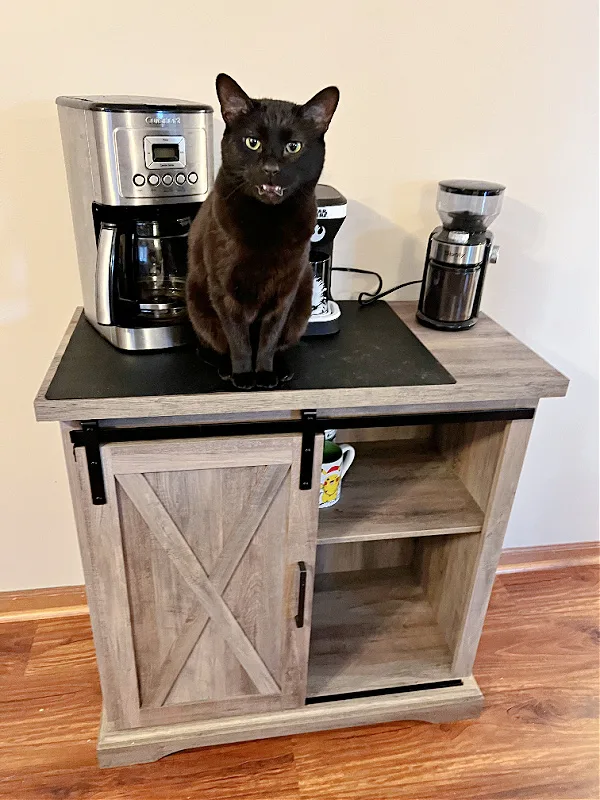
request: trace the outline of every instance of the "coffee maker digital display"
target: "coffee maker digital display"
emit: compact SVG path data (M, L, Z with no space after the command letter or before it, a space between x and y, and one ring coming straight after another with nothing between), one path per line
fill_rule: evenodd
M179 161L179 147L177 144L173 145L167 144L169 145L152 145L152 158L154 162L168 162Z
M187 323L185 288L187 269L187 237L193 218L213 185L212 107L191 102L164 98L106 97L59 97L57 101L86 317L99 332L116 347L126 350L156 350L182 345L192 338Z
M437 209L443 224L433 230L429 238L417 315L418 321L427 326L442 330L461 330L471 328L477 321L487 265L496 263L499 248L493 245L493 234L487 229L500 212L505 187L496 183L467 180L440 181L438 188Z

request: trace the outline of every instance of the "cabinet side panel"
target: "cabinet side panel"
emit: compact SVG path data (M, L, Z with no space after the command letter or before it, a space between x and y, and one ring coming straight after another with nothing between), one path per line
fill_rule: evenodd
M116 502L114 479L109 461L103 459L104 477L107 494L107 505L92 505L85 453L82 448L77 448L77 461L68 435L77 425L61 425L62 437L82 559L103 698L107 718L118 727L133 727L139 722L139 696L122 547Z
M479 555L481 533L425 537L416 541L415 562L417 575L434 612L451 652L455 652L461 632Z
M459 676L471 674L503 544L504 537L531 431L533 420L515 420L506 425L489 495L472 584L468 593L468 601L458 635L453 665L453 674Z
M493 421L459 424L445 424L436 426L436 436L438 447L450 462L455 472L482 510L485 511L488 503L496 469L496 465L503 446L504 431L510 423L503 421Z

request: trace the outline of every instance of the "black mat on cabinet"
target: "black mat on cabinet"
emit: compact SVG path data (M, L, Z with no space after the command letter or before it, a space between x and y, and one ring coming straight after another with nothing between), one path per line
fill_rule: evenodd
M366 307L360 307L356 301L341 301L342 318L340 334L329 337L314 337L304 340L287 354L287 360L295 376L284 388L297 390L453 384L455 380L383 300ZM231 384L222 382L213 366L192 346L166 351L143 353L131 353L118 350L97 333L82 314L45 396L52 400L70 399L178 395L232 391Z

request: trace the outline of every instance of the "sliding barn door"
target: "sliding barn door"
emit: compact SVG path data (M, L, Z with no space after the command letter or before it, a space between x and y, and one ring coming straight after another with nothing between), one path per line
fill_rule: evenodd
M84 560L94 597L90 599L107 719L122 728L291 708L304 703L308 649L308 618L297 619L303 561L309 572L309 594L316 542L318 491L299 491L300 439L299 435L112 443L101 448L107 496L106 506L90 506ZM83 493L86 480L85 458L79 458L79 473Z

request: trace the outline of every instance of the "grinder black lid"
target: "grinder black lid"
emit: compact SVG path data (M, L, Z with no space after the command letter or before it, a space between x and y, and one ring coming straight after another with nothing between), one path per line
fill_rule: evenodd
M449 193L482 196L496 196L502 194L506 187L502 184L484 181L457 179L455 180L444 180L439 182L440 189Z

